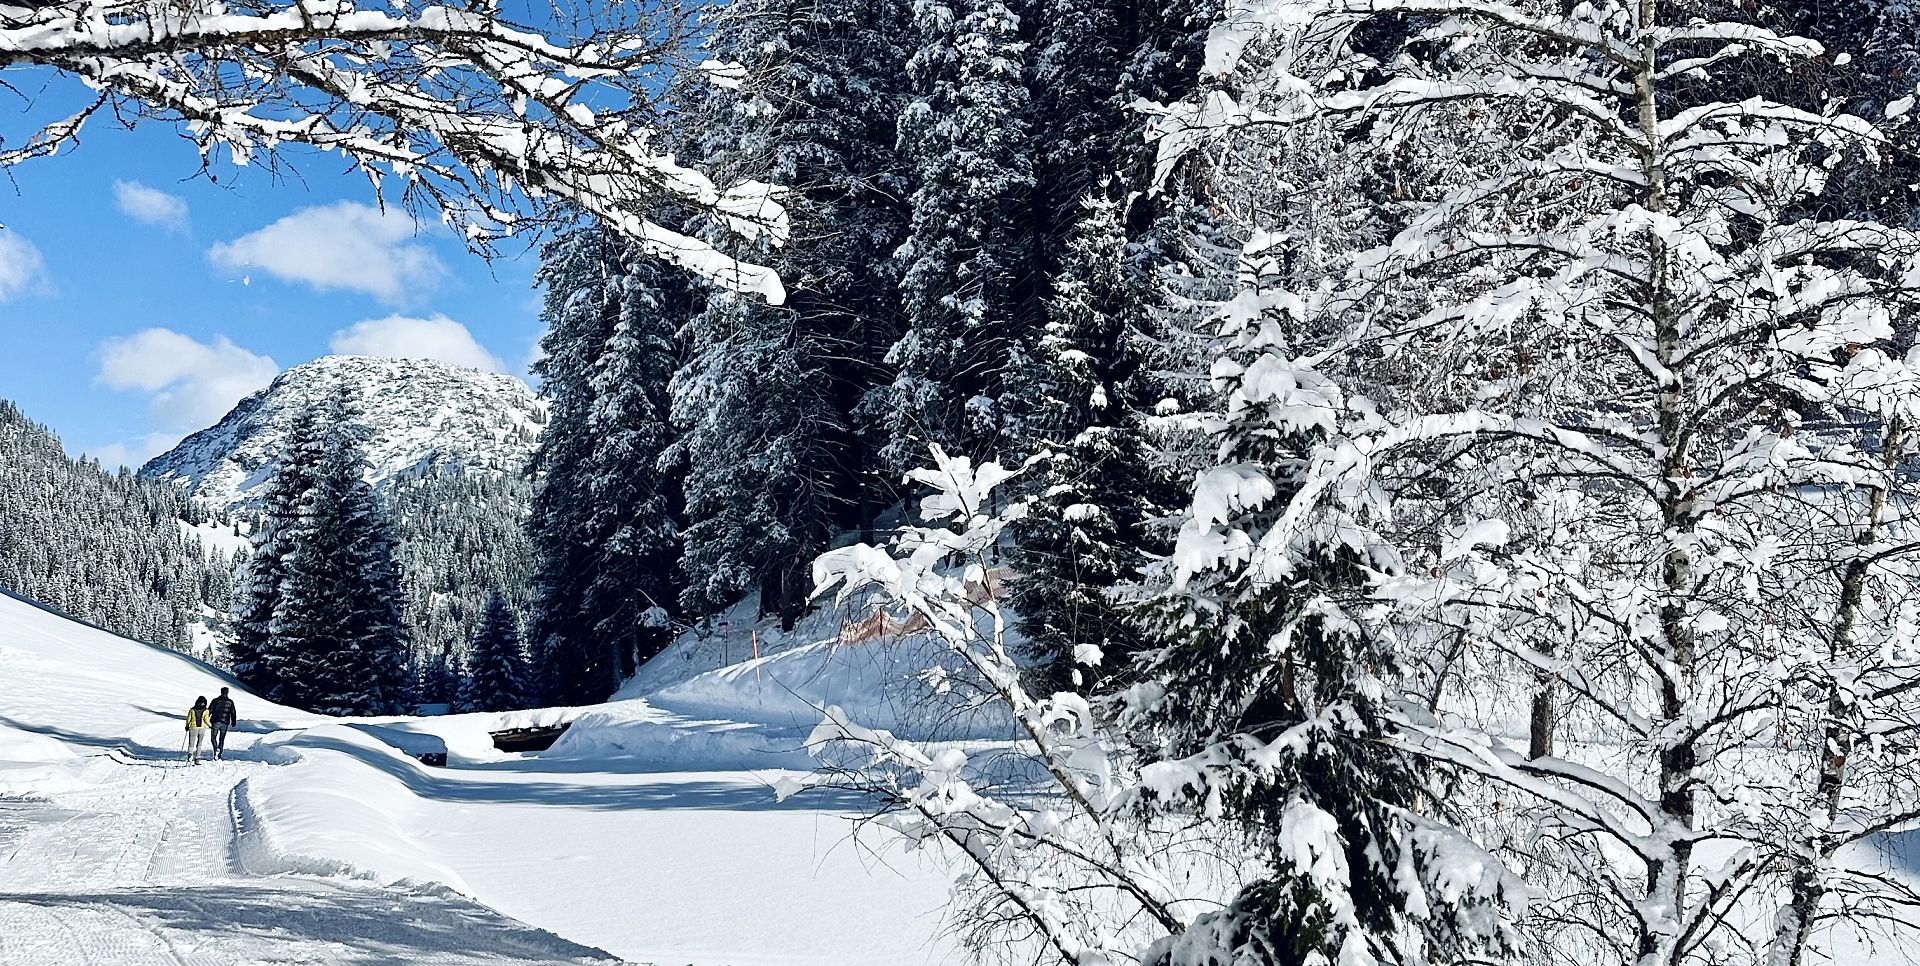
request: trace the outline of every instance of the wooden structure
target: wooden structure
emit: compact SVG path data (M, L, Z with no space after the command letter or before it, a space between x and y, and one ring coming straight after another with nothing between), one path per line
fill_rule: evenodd
M494 747L499 751L517 753L543 751L549 749L568 728L570 723L565 722L552 726L519 728L490 732Z

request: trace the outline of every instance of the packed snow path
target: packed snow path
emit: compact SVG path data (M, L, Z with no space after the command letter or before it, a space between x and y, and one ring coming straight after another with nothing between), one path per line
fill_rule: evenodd
M328 718L274 705L196 660L80 625L0 591L0 966L184 962L197 964L580 963L599 955L640 963L709 966L946 966L963 962L942 932L950 872L927 856L902 853L888 834L855 837L854 819L872 803L809 794L777 801L772 784L809 764L797 736L731 720L685 717L636 700L585 709L371 721ZM233 686L240 706L231 762L188 767L177 761L188 703ZM490 730L571 717L563 747L533 757L494 751ZM424 739L447 742L451 766L426 768L401 749Z
M354 879L253 875L243 866L231 800L238 782L274 766L233 760L190 766L178 761L116 757L97 756L85 765L93 786L44 798L0 800L0 963L75 966L289 966L293 964L465 966L610 963L611 957L516 922L447 890L384 888Z

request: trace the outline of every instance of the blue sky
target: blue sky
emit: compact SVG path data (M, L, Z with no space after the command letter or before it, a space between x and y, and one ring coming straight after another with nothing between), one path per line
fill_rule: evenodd
M382 214L366 181L348 172L341 159L296 148L287 152L298 173L276 182L266 169L219 167L217 184L196 176L200 162L194 147L161 124L128 131L103 125L91 129L77 150L13 167L11 184L0 178L0 389L33 419L52 426L70 451L135 465L219 416L278 371L339 349L392 355L426 355L510 372L523 378L540 330L533 254L514 246L489 265L431 224L424 235L396 208Z

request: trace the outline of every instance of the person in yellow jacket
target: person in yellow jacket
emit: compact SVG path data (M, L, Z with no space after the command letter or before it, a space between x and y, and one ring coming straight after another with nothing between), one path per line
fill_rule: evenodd
M189 710L186 717L187 750L189 763L197 765L210 730L211 724L208 700L205 696L200 696Z

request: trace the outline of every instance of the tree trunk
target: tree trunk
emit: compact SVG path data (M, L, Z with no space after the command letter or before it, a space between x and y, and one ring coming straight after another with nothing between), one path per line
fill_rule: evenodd
M1553 734L1556 722L1556 704L1550 686L1544 684L1533 698L1530 720L1530 736L1528 756L1532 760L1554 755Z

